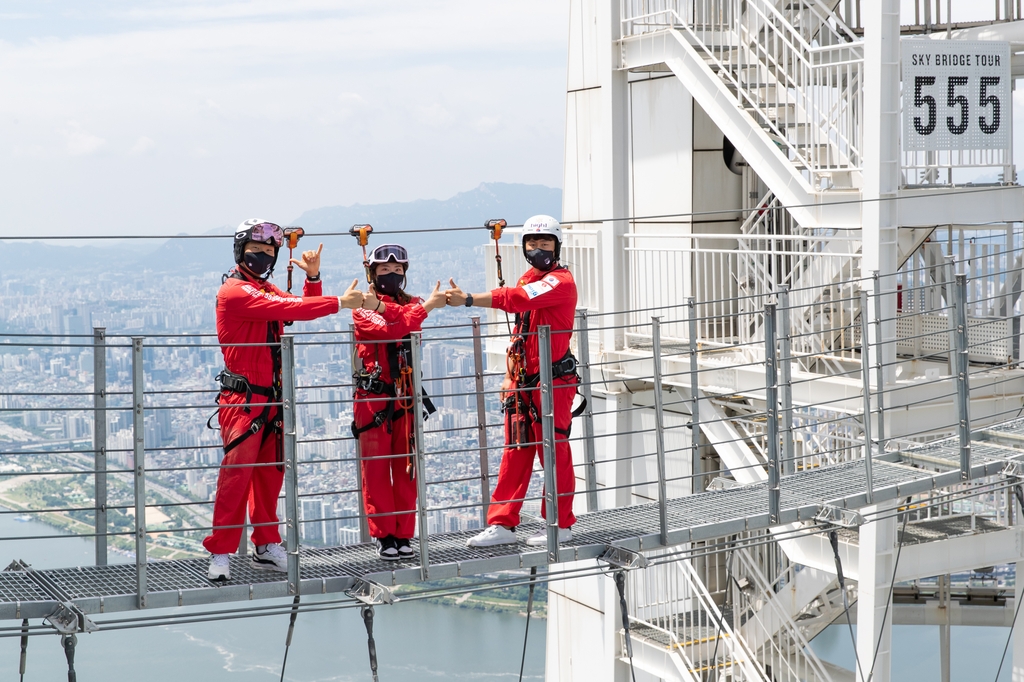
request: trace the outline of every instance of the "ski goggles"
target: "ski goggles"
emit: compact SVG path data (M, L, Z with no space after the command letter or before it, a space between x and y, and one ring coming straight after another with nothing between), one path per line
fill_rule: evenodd
M402 246L395 244L387 244L376 247L373 251L369 260L371 264L385 263L392 260L400 264L407 265L409 260L407 250Z
M282 247L284 236L284 230L277 224L269 223L260 223L251 227L248 241L252 241L264 243L268 242L272 240L275 247Z

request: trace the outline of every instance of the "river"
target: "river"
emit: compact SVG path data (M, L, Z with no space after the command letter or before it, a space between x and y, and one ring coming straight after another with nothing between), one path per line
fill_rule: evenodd
M76 668L80 682L134 680L149 682L197 682L231 680L275 681L279 679L288 619L283 616L94 633L78 637ZM414 602L377 607L374 627L380 679L386 682L436 680L465 680L475 682L505 682L518 679L526 619L520 616ZM296 682L356 682L370 679L366 631L357 609L299 614L284 679ZM38 569L93 564L94 554L91 540L54 538L50 540L10 540L0 543L0 561L5 566L15 558L23 559ZM68 679L66 662L57 636L30 638L26 681ZM531 620L524 679L543 680L546 625L544 620ZM58 535L57 531L37 521L17 522L12 515L0 515L0 537ZM0 637L0 680L17 679L19 639ZM130 614L107 614L96 619L120 618ZM16 625L15 621L0 622L0 628ZM111 556L111 561L126 561L125 557Z
M167 682L239 680L278 681L287 627L287 615L262 618L107 632L80 635L76 659L79 680ZM374 628L381 681L388 682L431 680L465 680L475 682L506 682L517 680L526 619L515 615L483 612L411 601L377 609ZM296 682L356 682L370 679L365 628L356 609L301 614L297 622L285 680ZM994 681L1008 630L1002 627L954 627L952 631L951 678L953 682ZM939 679L937 627L896 625L893 637L892 681L929 682ZM51 539L1 542L0 563L20 557L38 569L92 564L93 544L85 539ZM26 680L66 680L66 663L57 637L33 637L30 642ZM850 669L855 664L849 632L845 624L831 626L811 643L820 658ZM543 680L546 621L532 620L524 679ZM55 535L59 532L39 522L17 522L12 515L0 515L0 537ZM0 679L16 679L18 638L0 638ZM997 682L1010 682L1010 653ZM113 614L97 618L119 618L127 614ZM128 561L112 553L111 561ZM15 625L11 620L0 627Z

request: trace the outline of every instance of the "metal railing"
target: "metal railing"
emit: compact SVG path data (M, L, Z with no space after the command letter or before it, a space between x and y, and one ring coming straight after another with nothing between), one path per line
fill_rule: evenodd
M630 620L632 633L662 646L681 659L684 669L696 679L731 679L765 681L771 680L742 639L736 636L736 624L732 612L723 612L689 562L671 562L631 572L628 599L632 609Z
M759 294L764 306L751 314L764 331L760 340L701 336L724 325L718 301L688 300L643 311L651 317L645 325L635 310L627 326L651 343L615 350L588 349L590 335L615 329L622 314L579 311L574 331L581 364L581 391L588 395L588 408L571 438L579 510L657 504L661 537L668 538L670 501L705 490L713 480L766 481L765 510L778 517L782 476L862 459L869 492L872 488L872 463L911 443L946 438L942 447L957 453L928 465L971 475L972 441L986 425L1019 417L1024 384L1013 357L999 363L979 363L977 349L997 341L1002 328L966 313L1004 298L991 284L1012 277L1014 272L988 273L985 287L966 275L954 276L940 302L952 323L948 357L905 360L893 330L911 311L891 313L901 275L843 281L859 294L833 303L846 309L840 322L815 331L843 341L845 354L822 372L821 358L801 345L793 293ZM6 358L0 417L32 437L2 445L3 514L41 516L64 529L62 537L94 538L98 565L110 560L110 551L129 553L136 563L139 604L145 604L151 560L202 554L198 540L209 531L212 488L221 463L220 436L205 430L206 418L217 409L212 378L219 366L196 361L220 347L213 335L114 336L97 329L92 335L30 338L10 334L0 355L18 351L17 362ZM483 347L508 341L504 323L474 320L467 324L425 328L413 337L414 375L440 409L417 428L413 458L420 493L415 510L423 578L430 577L430 535L481 528L504 444L498 401L500 376L487 371ZM289 558L289 584L299 584L298 547L366 542L366 515L360 500L359 454L348 430L355 399L350 379L351 332L299 333L282 340L285 485L280 511ZM973 514L1008 524L1007 487L972 481L917 497L922 510L940 505L964 514L963 498L977 498ZM553 518L539 519L540 502L557 509L553 430L549 422L539 445L545 463L524 498L524 515L547 528L549 558L557 548ZM92 386L61 376L62 356L92 352ZM723 592L714 583L723 563L703 569L713 603ZM537 390L551 395L554 380L545 372ZM549 348L555 331L541 329L540 348ZM58 421L63 430L58 439L41 436ZM35 371L45 356L54 360L47 375ZM31 377L8 389L18 373ZM1016 262L1004 252L1000 263ZM972 266L954 261L956 271ZM551 413L547 398L540 412Z

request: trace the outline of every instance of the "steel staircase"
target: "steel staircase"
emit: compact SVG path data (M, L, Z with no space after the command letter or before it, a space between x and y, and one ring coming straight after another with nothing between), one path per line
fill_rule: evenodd
M700 681L711 679L750 680L781 682L830 682L832 678L825 667L809 649L804 633L794 620L792 606L786 604L794 592L786 585L777 591L764 576L757 559L748 550L737 549L731 570L725 607L718 603L689 561L679 561L653 566L631 574L631 634L635 666L661 678ZM818 582L804 580L811 590L820 590L821 573L808 571ZM784 576L791 579L791 571Z
M700 0L694 3L668 0L632 0L623 26L622 67L631 68L659 59L681 78L698 103L712 116L763 181L790 206L820 203L814 195L831 188L856 189L860 179L863 44L824 4L811 1L782 3L782 11L767 0ZM814 210L801 210L794 215L805 228L824 224Z

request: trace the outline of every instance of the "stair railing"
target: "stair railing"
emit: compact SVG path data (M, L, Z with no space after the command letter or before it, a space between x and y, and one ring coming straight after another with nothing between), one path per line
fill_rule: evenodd
M736 549L733 555L734 573L746 581L742 589L740 579L735 584L736 627L746 645L753 650L757 659L765 669L771 671L771 677L779 682L831 682L831 678L820 661L813 652L797 625L778 601L782 596L775 591L758 564L746 549Z
M860 171L863 45L836 17L824 21L815 33L817 45L811 44L774 5L764 0L621 0L624 37L670 28L680 30L703 55L710 66L734 92L741 105L783 150L814 187L832 182L834 173Z
M631 633L634 639L646 640L652 645L665 647L682 662L682 666L697 679L727 679L765 682L769 680L753 658L753 654L738 640L732 627L689 561L681 560L632 572L628 585L630 608Z

